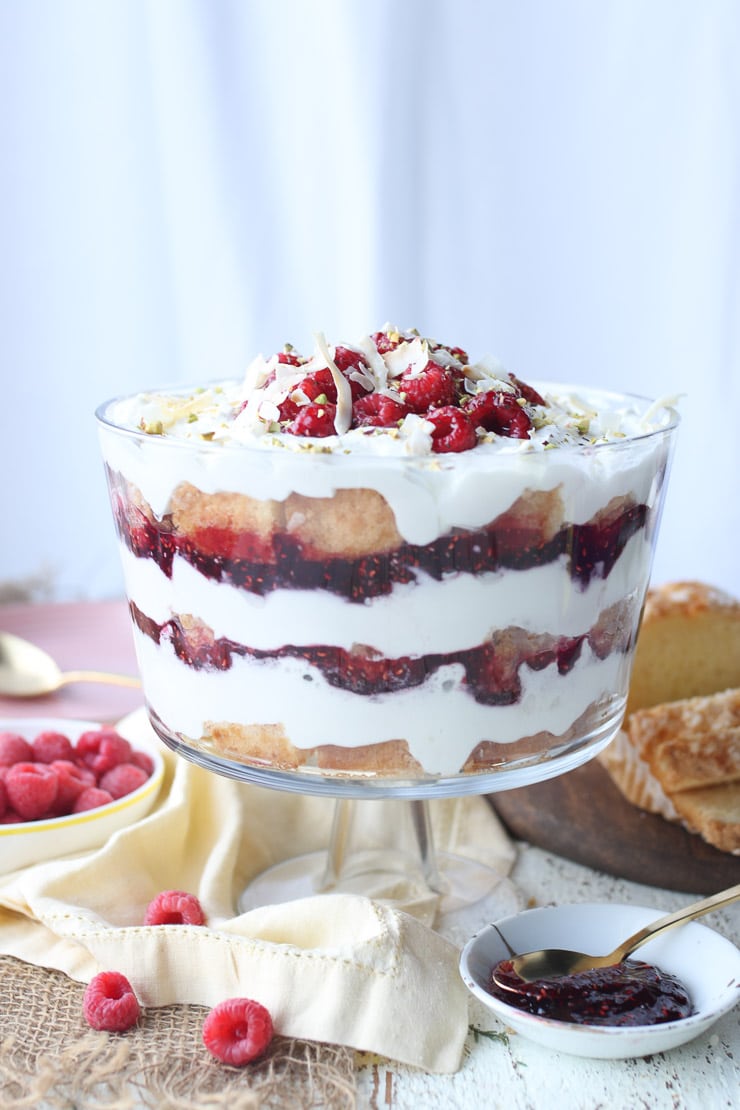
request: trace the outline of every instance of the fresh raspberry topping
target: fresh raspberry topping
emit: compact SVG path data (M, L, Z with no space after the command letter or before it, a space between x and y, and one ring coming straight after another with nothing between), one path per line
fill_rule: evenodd
M352 373L368 371L368 364L362 354L345 347L336 346L334 356L334 362L337 367L349 381L353 400L357 400L368 392L368 387L361 381L356 380Z
M91 730L82 734L77 741L76 750L78 756L86 766L90 767L99 776L119 764L130 761L132 750L129 742L112 729L102 729L100 730Z
M306 376L292 393L303 393L311 402L321 398L333 404L337 403L337 390L335 380L329 368L322 368ZM351 371L366 368L366 365L360 356L351 351L346 351L346 367L337 365L349 383L353 400L363 396L367 393L367 387L361 382L350 377ZM351 355L358 361L354 362L349 361ZM345 351L343 347L337 351ZM292 401L292 396L286 399ZM282 404L279 409L282 413Z
M277 354L277 359L279 363L295 366L299 366L306 362L304 358L291 351L286 350Z
M50 764L57 760L69 760L73 758L73 745L67 736L58 732L46 731L38 734L33 740L31 745L35 761L42 763Z
M367 426L388 427L397 425L412 411L398 399L377 392L367 394L356 400L353 406L353 427Z
M296 388L295 392L304 394L310 403L320 398L335 404L337 400L337 391L333 376L327 367L316 371L303 379Z
M335 428L336 404L328 403L310 403L300 408L296 416L288 427L288 431L296 435L318 437L325 437L335 434Z
M194 895L186 892L173 890L159 893L148 905L144 919L144 924L149 925L183 924L199 926L205 924L206 920L204 912L198 898Z
M398 347L401 343L405 341L404 337L399 336L392 338L384 331L375 332L371 337L375 345L378 352L382 355L390 352Z
M1 732L0 737L0 765L8 766L20 762L34 762L34 755L32 747L20 734L9 732Z
M83 998L83 1012L86 1020L93 1029L111 1032L122 1032L128 1030L138 1021L141 1011L139 1003L127 978L120 973L113 971L105 971L96 975L87 986Z
M426 413L429 409L455 405L457 393L454 377L431 359L420 372L407 370L400 376L399 387L406 404L416 413Z
M80 813L95 809L108 804L114 800L110 793L97 787L90 786L83 789L76 799L72 808L72 813Z
M365 357L359 352L343 346L336 346L334 352L333 360L338 369L343 373L348 373L355 369L367 370L367 363Z
M469 357L467 352L462 348L458 346L455 346L446 348L454 358L464 365L469 365Z
M517 388L519 395L526 399L530 403L542 406L546 406L546 402L540 394L530 385L526 383L513 374L508 374L513 385Z
M8 801L7 790L4 781L0 778L0 818L4 817L8 809Z
M293 400L291 395L287 395L278 405L279 423L286 423L292 422L299 413L301 406Z
M224 1001L212 1009L206 1018L203 1027L203 1042L210 1053L219 1061L235 1066L243 1066L265 1053L273 1037L273 1023L268 1010L258 1002L245 998L232 998Z
M149 776L145 770L130 763L122 763L103 774L100 779L98 784L101 790L107 791L113 799L117 799L130 793L142 786L147 780Z
M5 785L9 802L18 814L25 820L36 820L49 812L55 801L58 789L56 773L45 764L22 762L12 766L5 777Z
M433 424L432 439L432 448L435 453L457 453L469 450L476 446L477 438L474 424L462 409L449 405L428 412L424 418Z
M473 397L465 406L465 410L475 425L483 427L487 431L517 439L528 439L532 424L529 416L513 394L499 390L488 390Z

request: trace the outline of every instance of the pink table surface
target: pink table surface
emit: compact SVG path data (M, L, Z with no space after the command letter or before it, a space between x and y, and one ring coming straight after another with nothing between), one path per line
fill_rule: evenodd
M93 670L138 675L127 605L122 601L0 605L0 629L25 638L46 651L54 658L61 670ZM144 704L142 692L138 689L88 683L75 683L62 688L54 694L32 699L13 699L0 696L0 718L37 717L80 718L105 722L115 721Z

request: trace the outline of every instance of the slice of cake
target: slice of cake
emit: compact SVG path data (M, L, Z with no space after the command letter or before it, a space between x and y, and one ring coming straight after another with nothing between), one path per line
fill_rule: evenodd
M740 851L740 603L715 588L695 581L664 585L649 592L637 646L624 728L617 739L599 758L624 796L636 806L683 824L723 851Z
M627 720L626 727L632 747L668 792L740 779L740 687L706 697L685 699L636 711Z
M697 581L682 581L651 588L648 593L635 655L626 713L628 717L634 710L702 695L709 695L740 685L740 602L721 590Z
M722 785L716 785L711 787L680 791L671 797L680 816L691 829L698 832L708 842L723 851L737 853L740 849L740 782L736 781Z

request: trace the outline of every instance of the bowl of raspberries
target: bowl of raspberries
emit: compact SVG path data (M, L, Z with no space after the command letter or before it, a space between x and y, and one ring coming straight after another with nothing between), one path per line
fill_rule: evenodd
M52 718L0 719L0 873L7 873L26 866L101 847L113 833L141 819L151 810L159 793L164 774L164 762L156 747L136 747L111 726L86 721Z

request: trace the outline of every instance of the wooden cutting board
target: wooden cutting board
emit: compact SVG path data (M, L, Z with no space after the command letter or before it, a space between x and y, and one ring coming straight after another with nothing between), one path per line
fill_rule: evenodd
M574 771L538 784L491 795L489 801L513 836L576 862L620 878L666 889L699 894L710 894L740 882L740 857L719 851L683 828L635 807L624 798L600 764L591 762Z

